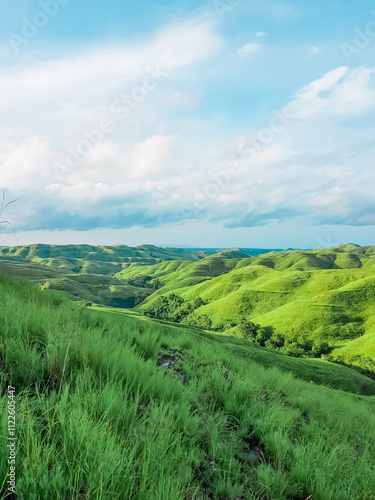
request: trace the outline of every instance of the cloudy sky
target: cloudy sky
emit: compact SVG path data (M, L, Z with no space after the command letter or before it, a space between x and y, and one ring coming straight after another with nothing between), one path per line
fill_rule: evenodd
M19 0L15 2L1 1L0 43L0 187L4 187L7 201L19 200L6 208L2 217L12 223L20 244L39 242L57 243L189 245L199 247L319 248L346 242L375 245L375 9L372 0L357 3L350 0L297 0L286 2L274 0L152 1ZM15 238L5 223L0 228L0 245L15 244Z

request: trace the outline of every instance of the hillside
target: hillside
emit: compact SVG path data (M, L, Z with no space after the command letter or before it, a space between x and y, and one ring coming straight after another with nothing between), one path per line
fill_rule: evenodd
M312 341L317 344L329 343L331 350L327 357L347 364L356 365L368 371L375 371L375 312L373 306L375 295L375 247L360 247L352 243L328 249L273 251L259 255L247 255L256 250L246 249L223 250L212 254L207 250L161 249L150 246L132 248L128 247L54 246L37 245L0 249L0 269L11 276L25 277L45 287L65 292L69 298L109 307L130 308L146 313L157 304L159 299L173 294L185 301L187 307L194 307L194 312L188 318L190 324L244 339L242 323L251 322L261 325L276 339L279 335L296 345L295 355L299 355L298 344Z
M125 245L107 246L73 245L48 245L37 244L15 247L0 248L0 257L26 263L34 263L55 268L61 268L78 273L93 274L108 274L117 272L132 263L137 263L141 265L154 264L163 261L182 259L190 261L195 261L201 259L207 254L203 251L193 251L176 248L161 248L151 245L144 245L136 247L130 247Z
M195 261L201 259L207 254L203 251L193 251L181 249L160 248L150 245L145 245L137 247L130 247L123 245L106 247L102 246L96 247L88 245L28 245L24 246L0 248L0 269L11 276L27 278L41 284L48 282L47 286L55 290L64 291L70 299L98 303L113 307L130 308L140 302L153 291L148 288L141 289L120 283L113 275L135 262L139 265L148 265L178 259L184 259L188 261Z
M199 249L161 248L151 245L144 245L136 247L130 247L123 245L112 246L68 245L24 245L26 246L0 248L0 270L10 276L26 278L41 284L46 283L51 289L65 292L70 299L102 304L110 307L131 308L138 304L155 291L152 283L143 283L139 286L134 286L117 279L117 274L127 268L131 268L129 276L133 276L132 271L134 267L137 271L144 266L163 264L171 261L181 263L198 262L215 251L207 249L203 250ZM257 255L263 250L258 249L222 250L221 253L225 259L246 258L248 254ZM199 282L195 280L192 284Z
M138 309L146 311L155 304L158 298L172 292L192 304L199 296L204 303L194 311L196 315L209 318L213 329L224 331L236 335L240 316L271 330L275 334L281 334L291 339L309 338L314 340L327 341L336 348L333 354L348 363L359 364L361 358L375 359L375 311L373 306L375 297L375 247L359 247L355 245L344 245L339 247L326 250L273 252L256 257L224 260L219 254L207 257L196 263L171 263L145 267L131 266L115 276L120 279L125 280L138 274L160 280L163 286L148 296Z
M318 360L294 359L235 338L218 336L196 329L149 320L134 313L88 310L49 290L41 291L29 283L0 276L0 343L2 437L7 436L7 385L15 388L17 435L17 487L20 497L30 500L47 500L61 498L159 500L257 499L262 500L373 500L375 488L374 464L375 460L375 382L347 368ZM0 455L0 473L4 479L10 468L5 453Z

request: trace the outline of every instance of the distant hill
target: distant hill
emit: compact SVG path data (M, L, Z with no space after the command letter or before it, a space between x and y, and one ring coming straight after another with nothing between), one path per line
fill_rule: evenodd
M215 249L162 248L151 245L143 245L135 247L130 247L125 245L105 246L75 245L51 245L35 244L22 246L0 248L0 270L11 276L27 278L40 283L48 281L48 286L52 289L64 291L70 299L76 300L80 299L113 307L131 308L143 301L146 297L154 292L152 283L146 283L147 286L135 286L118 279L124 269L130 268L129 277L136 275L143 266L163 266L169 262L174 262L171 267L172 271L177 266L201 261L207 256L215 254ZM230 250L221 250L218 255L227 262L230 270L230 259L247 258L247 253L238 249ZM213 267L207 274L206 279L217 275ZM262 249L250 249L255 255L261 253ZM203 280L192 279L186 283L195 284ZM204 271L197 271L200 275Z
M218 247L216 248L184 247L180 248L186 248L192 251L203 251L207 254L211 254L221 252L231 251L235 251L239 252L245 256L254 256L275 251L279 252L285 249L274 249L252 248L222 248Z
M143 245L136 247L130 247L125 245L107 246L73 245L48 245L36 244L16 247L0 248L0 270L11 276L22 277L39 282L44 282L48 280L48 286L52 289L64 291L72 299L77 300L81 299L114 307L121 307L126 308L133 307L153 291L149 288L142 289L121 283L112 276L134 263L140 266L157 264L161 262L182 259L193 262L205 258L205 251L194 251L176 248L161 248L151 245Z
M203 251L194 251L177 248L161 248L151 245L143 245L135 247L130 247L125 245L105 246L75 245L53 245L36 244L23 246L0 248L0 257L25 262L32 262L53 267L62 267L75 272L82 272L87 273L96 272L105 273L116 272L130 264L135 262L142 265L149 264L155 264L162 261L180 259L191 261L195 261L200 259L208 254Z
M142 268L132 265L115 276L124 281L135 275L147 275L160 281L163 286L148 296L136 309L145 311L156 303L159 297L174 293L191 303L198 297L205 303L195 310L196 314L208 317L214 329L236 335L240 316L289 338L324 340L337 347L334 352L335 357L341 357L345 362L357 364L364 357L375 360L375 247L361 247L350 244L329 249L308 251L290 250L243 258L239 257L228 258L222 253L214 254L194 263L171 262Z
M228 249L217 251L209 250L160 248L148 245L133 248L122 245L110 247L34 245L0 249L0 270L12 276L24 277L53 289L64 291L69 298L116 308L132 308L142 313L154 306L161 297L167 297L172 293L196 307L194 314L207 319L209 329L240 337L239 321L250 321L291 340L306 339L327 343L335 348L331 356L350 364L363 365L363 359L375 360L375 247L346 244L328 249L271 251L263 254L249 255L249 249Z

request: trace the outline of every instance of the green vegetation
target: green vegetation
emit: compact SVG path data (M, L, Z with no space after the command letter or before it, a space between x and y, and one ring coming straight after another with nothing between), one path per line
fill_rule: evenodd
M164 286L146 298L136 309L147 313L161 297L173 293L192 304L198 295L205 302L194 314L209 318L213 331L222 331L241 338L246 338L240 319L260 325L272 334L272 339L284 336L290 353L306 355L310 348L310 355L328 354L327 344L333 348L329 358L368 370L375 361L375 312L373 305L375 298L375 247L359 247L355 245L344 245L328 250L272 252L268 254L250 258L225 259L223 255L213 255L195 263L165 263L154 266L145 266L140 272L159 279ZM131 266L116 276L123 279L135 272L136 266Z
M10 275L30 278L42 287L48 282L50 289L64 291L70 299L117 308L131 308L150 316L254 341L263 346L284 351L293 356L324 356L333 361L354 366L369 373L375 370L375 312L373 305L375 298L375 247L364 247L350 244L328 249L305 251L298 250L274 251L254 256L255 251L235 249L211 253L199 250L165 249L149 246L132 248L124 246L110 247L34 245L0 249L0 269ZM260 337L248 335L240 323L258 324L264 330ZM179 298L180 304L168 302L171 294ZM197 296L203 301L196 306Z
M159 288L158 281L137 283L133 275L129 280L122 282L112 276L118 272L135 262L139 265L153 264L163 261L182 258L193 261L203 258L207 254L202 251L191 251L180 249L164 249L148 245L133 248L122 245L109 247L95 247L87 245L70 245L64 246L42 245L30 245L18 247L0 248L0 270L11 276L27 278L38 283L42 286L45 281L49 281L51 289L65 292L70 299L103 304L111 307L130 308L140 303L149 295Z
M211 329L211 320L206 316L200 316L195 314L195 310L205 304L199 296L190 304L180 297L172 293L167 296L163 296L158 298L152 307L148 308L145 312L148 317L164 320L168 320L174 322L180 322L187 325L194 326L206 329Z
M129 247L124 245L95 247L88 245L39 245L0 248L0 270L11 276L26 278L41 284L48 280L51 289L65 292L71 300L82 300L105 305L110 307L131 308L139 304L161 286L158 280L153 278L151 283L142 271L145 266L162 264L166 265L173 260L172 269L176 262L185 263L196 262L213 253L213 250L189 250L174 248L161 248L150 245L144 245L136 247ZM245 251L225 251L221 253L229 259L247 257ZM118 272L131 267L130 273L123 279L117 279ZM249 255L258 254L261 250L250 249L246 250Z
M236 338L206 333L196 328L151 320L133 313L89 310L49 290L39 290L28 282L0 276L0 372L2 381L1 412L2 440L7 434L7 385L16 388L17 456L17 487L20 498L43 500L72 498L77 499L156 499L165 500L244 499L285 500L310 498L314 500L371 500L375 498L375 416L375 382L345 367L318 360L292 358ZM0 460L3 493L9 467L6 454L1 453Z
M240 315L238 328L241 338L252 341L261 346L279 350L293 357L314 357L319 358L324 355L329 354L333 349L325 342L319 342L306 339L302 339L292 338L286 339L284 335L275 334L269 329L264 328L249 321L245 321L243 315ZM167 320L201 328L208 330L212 330L212 323L208 316L196 314L195 310L206 304L201 297L197 297L192 303L187 302L182 298L172 293L168 295L159 297L152 306L145 310L145 314L150 317L162 320ZM229 328L234 325L228 325Z

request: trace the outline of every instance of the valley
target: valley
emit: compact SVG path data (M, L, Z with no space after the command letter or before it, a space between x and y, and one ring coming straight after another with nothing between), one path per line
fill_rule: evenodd
M37 245L0 249L0 269L8 275L28 278L43 288L62 291L71 299L83 301L87 305L100 305L111 308L130 309L161 319L180 322L224 335L252 339L246 335L246 324L255 324L268 331L268 347L277 347L276 338L284 338L289 345L288 352L298 356L311 355L311 349L303 352L304 346L328 344L330 348L325 354L329 359L358 367L369 372L375 371L375 247L361 247L351 243L330 249L270 251L256 255L256 249L239 249L215 251L160 248L149 245L133 248L129 247L51 246ZM176 315L160 312L173 294L181 304L171 306L182 313Z

